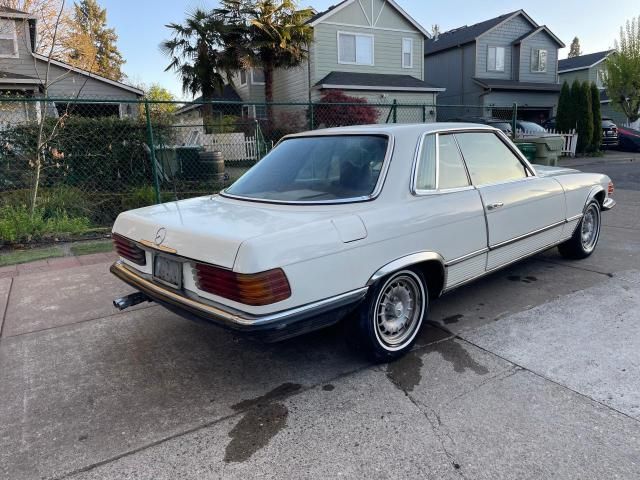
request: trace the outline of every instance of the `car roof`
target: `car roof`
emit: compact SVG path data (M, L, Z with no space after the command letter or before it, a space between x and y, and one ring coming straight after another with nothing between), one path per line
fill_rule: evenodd
M464 122L435 122L433 123L393 124L382 124L360 125L328 128L309 131L291 135L288 137L325 135L334 134L363 133L382 134L386 133L391 135L412 133L419 134L451 130L470 129L493 131L498 130L493 127L483 124Z

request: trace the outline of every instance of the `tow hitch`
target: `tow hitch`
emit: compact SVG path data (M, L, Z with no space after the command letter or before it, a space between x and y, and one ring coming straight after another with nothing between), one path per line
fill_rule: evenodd
M144 302L150 302L152 301L148 296L141 292L137 292L126 296L118 298L113 301L113 304L117 309L122 310Z

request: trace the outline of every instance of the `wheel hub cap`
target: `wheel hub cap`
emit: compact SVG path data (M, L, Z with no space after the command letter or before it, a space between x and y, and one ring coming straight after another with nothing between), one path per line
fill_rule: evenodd
M422 312L422 304L423 300L420 288L416 280L409 276L399 276L384 287L379 297L377 308L377 326L378 334L385 343L394 346L399 344L411 336Z

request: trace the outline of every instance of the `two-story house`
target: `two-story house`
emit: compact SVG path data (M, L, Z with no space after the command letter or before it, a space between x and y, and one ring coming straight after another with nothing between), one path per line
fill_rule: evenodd
M316 13L307 23L313 28L313 39L309 47L308 61L296 68L275 70L274 75L274 102L300 102L317 101L326 91L339 90L348 95L367 99L371 104L391 104L394 100L399 104L435 105L437 94L445 90L436 85L424 81L424 42L429 36L428 32L393 0L345 0L324 11ZM259 68L239 73L234 77L234 88L244 102L264 102L264 77ZM398 121L423 121L423 109L415 108L398 115ZM435 108L427 108L425 121L435 121ZM258 117L263 116L263 108L259 106L257 111L250 111L249 106L244 111Z
M67 99L76 98L85 99L114 99L114 102L86 103L74 105L75 112L82 115L123 116L133 113L134 106L126 102L119 102L115 100L134 100L140 98L144 92L139 89L72 66L57 60L51 60L35 51L36 40L38 32L36 18L26 12L0 5L0 94L11 95L38 96L42 94L46 83L48 86L47 93L50 98ZM22 108L25 119L36 114L34 109ZM66 102L57 102L54 106L59 110L68 108Z
M438 120L462 116L503 117L510 114L512 103L517 103L520 117L528 120L541 121L552 116L561 87L557 76L558 50L566 45L547 27L538 24L522 9L474 25L457 28L440 34L436 37L427 39L425 43L424 80L446 88L446 93L439 95Z
M624 113L614 109L611 105L610 99L607 95L605 88L605 80L607 72L605 62L608 57L616 51L614 50L608 50L599 52L587 54L565 59L559 61L558 68L559 79L561 84L566 81L570 86L574 80L594 82L600 91L600 95L601 111L602 117L612 119L616 124L623 125L627 123L627 119Z

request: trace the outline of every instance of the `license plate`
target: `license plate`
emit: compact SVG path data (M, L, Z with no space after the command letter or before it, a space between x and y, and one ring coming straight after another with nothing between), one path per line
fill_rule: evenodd
M180 290L182 284L182 263L172 260L160 255L156 255L154 258L153 271L153 275L154 279Z

